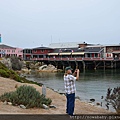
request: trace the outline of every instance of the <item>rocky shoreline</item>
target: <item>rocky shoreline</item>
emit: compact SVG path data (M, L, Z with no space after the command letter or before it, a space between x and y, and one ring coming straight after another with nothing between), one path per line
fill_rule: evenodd
M0 102L0 114L65 114L66 104L66 99L65 95L61 94L58 93L52 90L53 89L46 88L46 97L50 98L51 100L52 98L52 105L56 106L56 108L44 109L32 108L34 109L23 109L19 107L10 105L6 105L2 102ZM81 101L78 99L76 99L75 102L75 114L111 114L113 113L109 111L102 108L97 107ZM15 89L16 84L18 86L25 85L29 85L35 87L37 91L40 91L38 92L42 93L42 87L34 84L23 83L17 82L11 79L7 78L0 77L0 95L4 94L6 92L15 91L16 87Z
M57 69L54 65L48 64L50 65L47 65L43 62L36 62L28 61L24 61L16 57L9 57L7 58L2 58L0 61L2 63L9 69L11 69L24 73L30 74L32 70L39 72L63 72L63 70L61 69Z

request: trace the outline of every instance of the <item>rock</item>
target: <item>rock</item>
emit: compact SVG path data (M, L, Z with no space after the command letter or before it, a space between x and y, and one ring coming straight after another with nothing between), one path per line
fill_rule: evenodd
M90 105L94 106L94 103L87 103Z
M61 90L56 91L60 94L65 94L65 92Z
M30 68L29 71L27 67L26 69L22 69L21 71L27 74L30 74L31 70Z
M27 108L23 105L20 105L20 108L25 109Z
M10 102L6 103L9 105L12 105L12 103Z
M2 60L0 60L7 68L12 69L12 63L10 58L2 58Z
M31 69L35 69L36 68L34 64L33 63L29 63L28 68Z
M47 105L43 104L43 108L45 109L49 109L49 107Z
M63 72L63 70L61 69L57 69L58 72Z
M40 61L39 63L38 61L35 65L36 67L40 67L41 65Z
M15 56L11 56L10 59L11 59L12 67L13 70L21 70L22 68L22 64L21 60L17 57Z
M47 68L47 65L42 65L44 66L39 67L39 70L44 70L42 69Z
M58 108L54 105L50 105L49 108Z
M80 101L80 97L78 96L76 96L75 99L79 99Z
M5 102L4 100L3 105L7 105L8 104L6 100Z
M97 106L102 105L100 103L96 103Z
M95 99L90 99L91 102L95 102Z
M16 83L15 88L18 88L18 84L17 85Z
M58 92L58 90L56 89L53 90L56 92Z
M103 97L105 96L101 96L101 99L105 98Z
M50 64L47 66L48 65L44 65L40 67L39 66L39 71L48 72L57 72L58 71L56 67Z

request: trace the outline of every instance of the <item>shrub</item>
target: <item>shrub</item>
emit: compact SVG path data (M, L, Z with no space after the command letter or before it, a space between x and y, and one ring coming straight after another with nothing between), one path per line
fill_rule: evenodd
M7 73L4 69L0 69L0 74L2 77L9 78L10 77L9 73Z
M108 88L107 92L106 101L108 106L111 104L118 114L119 112L120 114L120 87L116 87L118 88L114 88L113 90L109 88Z
M8 69L4 64L0 62L0 69L6 70L7 69Z
M50 105L52 101L51 99L47 98L46 98L37 91L36 90L34 87L30 86L22 85L24 86L21 86L18 88L17 89L15 92L6 93L0 96L0 100L4 102L5 101L10 102L14 105L18 104L16 105L18 105L22 104L26 106L26 108L30 108L37 107L37 108L42 107L42 104Z

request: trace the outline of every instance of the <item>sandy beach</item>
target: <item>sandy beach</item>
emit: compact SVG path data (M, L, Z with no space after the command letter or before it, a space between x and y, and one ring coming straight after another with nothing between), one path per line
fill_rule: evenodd
M52 99L52 105L54 105L58 108L43 109L41 108L23 109L17 106L8 105L2 104L4 103L0 101L0 114L66 114L66 97L63 95L59 94L48 88L47 87L46 96L47 97ZM111 112L99 107L90 105L90 104L83 102L77 99L76 98L75 105L75 114L111 114ZM15 81L11 79L0 77L0 95L4 94L6 92L14 91L16 90L15 86L28 85L35 87L37 91L40 91L38 92L42 93L42 87L39 86L34 84L20 83Z

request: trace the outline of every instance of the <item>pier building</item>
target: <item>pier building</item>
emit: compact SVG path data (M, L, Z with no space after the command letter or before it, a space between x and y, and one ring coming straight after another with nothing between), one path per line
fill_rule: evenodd
M78 46L61 47L57 46L57 48L40 47L31 49L24 49L23 52L24 60L28 60L25 58L29 57L29 60L34 61L38 61L43 62L47 64L52 64L56 66L58 68L63 69L67 66L69 65L73 67L74 69L77 68L85 70L86 69L93 69L104 68L102 69L111 68L119 68L120 66L120 45L112 45L88 44L84 42L79 44L78 45Z

